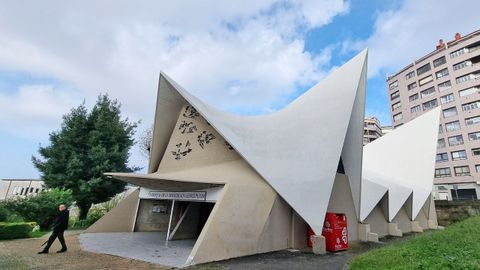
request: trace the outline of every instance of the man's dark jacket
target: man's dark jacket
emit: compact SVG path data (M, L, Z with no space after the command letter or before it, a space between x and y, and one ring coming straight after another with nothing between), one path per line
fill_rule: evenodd
M65 210L60 212L59 214L55 219L53 223L53 230L57 232L64 231L68 228L69 214L69 210L65 209Z

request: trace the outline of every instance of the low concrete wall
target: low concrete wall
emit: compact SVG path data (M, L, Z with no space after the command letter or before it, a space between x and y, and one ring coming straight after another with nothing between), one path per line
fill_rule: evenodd
M471 216L480 215L480 200L473 201L435 201L436 211L437 212L438 224L441 226L446 226L452 223L460 221Z

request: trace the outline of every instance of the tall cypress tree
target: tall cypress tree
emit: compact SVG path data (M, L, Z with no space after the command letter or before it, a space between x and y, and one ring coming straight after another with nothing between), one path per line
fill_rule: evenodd
M108 95L100 95L93 109L89 113L84 104L72 109L70 113L64 116L60 130L51 133L49 138L50 142L49 146L39 148L39 153L43 159L32 157L33 164L41 173L41 177L47 187L57 187L71 189L73 197L80 210L79 218L84 220L92 204L106 201L124 189L125 183L105 176L104 172L131 172L137 170L138 168L128 166L129 151L134 142L133 137L137 123L131 122L127 119L121 119L121 105L115 100L110 100Z

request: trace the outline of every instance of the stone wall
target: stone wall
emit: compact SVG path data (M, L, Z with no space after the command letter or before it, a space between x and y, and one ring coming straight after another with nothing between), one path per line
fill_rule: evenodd
M435 201L436 213L437 211L438 224L441 226L446 226L452 223L460 221L471 216L480 215L480 200L473 201Z

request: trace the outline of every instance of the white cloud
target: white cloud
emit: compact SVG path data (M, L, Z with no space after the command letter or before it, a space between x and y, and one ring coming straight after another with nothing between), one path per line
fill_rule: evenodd
M51 1L30 4L28 8L17 2L4 3L0 12L0 67L7 70L15 70L50 76L70 84L89 100L102 91L108 91L112 96L120 99L128 113L138 118L148 118L153 110L153 104L159 69L163 70L195 93L222 108L248 107L253 108L269 107L294 91L296 87L315 82L324 74L329 58L329 49L317 56L304 51L303 34L306 30L329 23L333 17L348 11L348 3L342 0L302 1L276 1L270 0L249 2L212 0L208 1L177 1L168 3L153 1L134 3L127 1L88 1L76 4ZM236 99L231 99L232 92Z
M300 87L315 83L327 72L331 51L329 47L317 55L306 52L304 46L304 34L310 29L328 24L334 16L348 12L349 6L345 0L311 0L297 1L291 0L227 1L216 0L202 1L96 1L68 2L52 1L30 2L27 8L23 2L14 1L2 3L0 14L0 69L52 78L63 85L26 85L5 94L0 93L0 125L9 132L28 137L33 140L46 137L48 132L58 128L62 115L86 99L88 106L93 103L100 91L116 98L123 104L123 112L132 120L143 119L143 128L149 126L152 121L159 71L163 70L180 83L200 97L223 109L268 112L282 103Z
M45 139L52 129L58 129L63 115L67 112L74 106L81 104L69 90L55 88L51 85L21 85L14 94L10 95L0 93L0 107L2 112L0 115L0 130L5 130L18 136L28 138ZM37 137L41 135L42 138Z
M369 47L369 75L372 76L395 72L430 52L434 51L439 39L446 41L453 40L456 32L467 34L478 29L478 10L480 10L480 2L468 0L449 1L427 0L422 1L406 0L401 5L399 9L386 11L379 14L376 20L373 33L367 40L345 41L342 47L344 52L349 50L358 51L365 47Z

